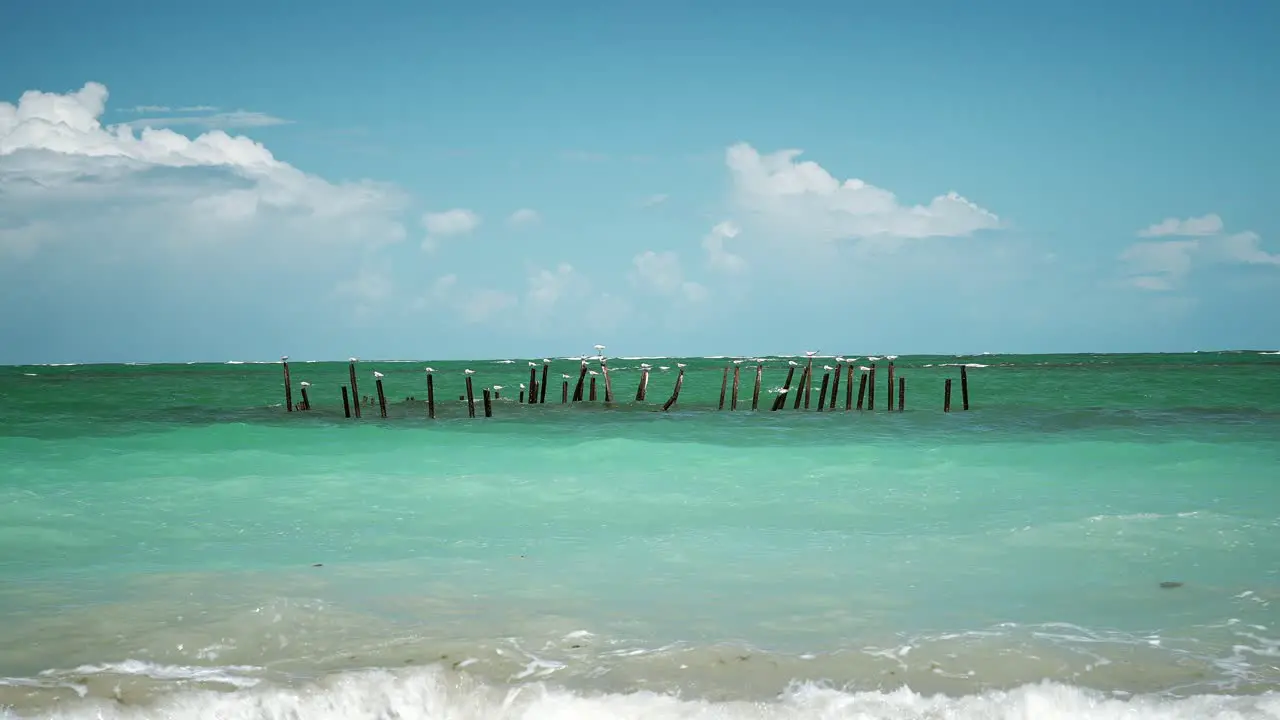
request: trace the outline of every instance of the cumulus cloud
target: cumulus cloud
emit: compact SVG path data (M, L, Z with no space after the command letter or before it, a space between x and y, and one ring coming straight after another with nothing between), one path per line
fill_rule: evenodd
M1121 253L1120 258L1128 270L1128 281L1132 286L1142 290L1165 291L1178 289L1193 272L1198 263L1210 263L1280 267L1280 254L1268 252L1262 248L1260 236L1254 232L1223 233L1224 223L1217 214L1184 219L1168 218L1137 232L1138 237L1146 238L1180 236L1189 239L1169 240L1146 240L1132 244Z
M274 250L290 252L304 248L366 248L399 241L406 235L398 217L404 198L394 187L371 182L331 183L278 160L265 147L249 138L214 129L191 138L170 130L150 128L137 132L127 124L102 125L109 90L100 83L88 82L78 91L62 94L28 90L15 104L0 101L0 218L0 253L30 259L55 251L61 258L81 252L117 258L163 250L170 253L251 248L261 258Z
M541 219L540 214L536 211L530 208L522 208L513 212L508 219L508 224L514 227L522 227L532 225L538 223Z
M1144 238L1170 236L1208 236L1220 234L1224 227L1222 219L1216 214L1211 213L1200 217L1194 217L1183 219L1170 217L1139 231L1137 235Z
M686 280L678 255L670 251L660 253L650 250L637 255L633 259L632 279L633 283L651 293L669 298L682 299L691 302L701 302L709 296L708 290L702 284Z
M466 235L474 231L482 223L479 215L471 210L463 208L456 208L440 212L427 212L422 217L422 224L427 233L422 244L422 248L427 251L434 250L438 245L439 239L456 236Z
M820 242L847 239L961 237L1002 226L996 215L954 192L938 195L925 205L904 205L891 192L854 178L841 181L815 162L798 160L800 150L784 150L763 155L749 144L739 143L726 150L726 161L731 177L733 201L744 220L760 226L763 230L789 242Z
M193 108L179 108L178 112L195 112L200 114L189 114L147 117L129 121L125 125L138 129L145 128L160 128L180 126L196 126L211 129L253 128L292 124L292 121L265 113L241 110L225 112L206 112L217 109L198 106ZM167 108L158 108L157 112L169 111Z
M499 314L516 306L519 300L513 294L489 288L477 288L461 283L456 274L448 274L434 281L428 294L415 302L416 309L426 309L432 307L442 307L451 311L465 324L478 324L493 321Z
M733 274L740 273L746 269L746 261L741 257L730 252L726 247L726 242L737 237L741 232L737 225L729 221L723 221L714 226L701 242L709 265L713 268L720 271Z

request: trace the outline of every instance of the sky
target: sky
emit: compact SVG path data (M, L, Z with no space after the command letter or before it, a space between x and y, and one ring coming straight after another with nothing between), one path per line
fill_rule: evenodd
M1280 138L1280 46L1273 42L1280 6L1271 0L1009 1L734 3L552 1L309 3L228 0L213 6L131 0L9 4L0 27L0 363L318 359L459 359L583 354L599 343L618 356L830 353L1131 352L1280 347Z

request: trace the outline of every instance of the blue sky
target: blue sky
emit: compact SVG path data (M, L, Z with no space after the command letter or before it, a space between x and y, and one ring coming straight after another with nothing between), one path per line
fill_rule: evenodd
M1280 51L1270 39L1280 17L1276 2L813 2L804 4L649 2L336 3L224 2L215 6L78 0L7 7L0 41L0 363L376 357L461 358L582 353L599 341L617 355L791 353L814 348L845 353L1143 351L1276 347L1280 334L1280 220L1270 200L1280 183Z

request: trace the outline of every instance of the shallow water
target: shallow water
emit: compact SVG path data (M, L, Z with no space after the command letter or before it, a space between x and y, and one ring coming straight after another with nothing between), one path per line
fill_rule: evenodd
M738 412L717 410L725 359L654 359L647 401L634 402L640 359L609 360L614 400L579 403L560 405L561 373L577 379L578 360L555 360L545 406L516 403L527 362L360 362L360 395L374 393L373 370L383 373L389 418L369 404L360 420L343 418L340 390L348 364L290 362L296 403L307 380L312 411L285 413L280 363L0 368L0 619L0 704L19 716L389 717L1134 717L1280 717L1280 487L1280 356L1245 352L1178 355L900 357L894 370L906 380L906 412L886 412L886 360L878 359L876 410L845 412L846 375L834 411L816 412L825 358L817 358L809 410L769 411L792 357L766 360L760 412L749 411L755 364L744 362ZM474 369L474 388L504 386L490 418L467 418L462 369ZM679 362L688 365L678 404L663 414ZM970 364L971 410L962 412L958 364ZM437 419L427 419L425 364L433 365ZM952 413L942 413L944 379L953 378Z

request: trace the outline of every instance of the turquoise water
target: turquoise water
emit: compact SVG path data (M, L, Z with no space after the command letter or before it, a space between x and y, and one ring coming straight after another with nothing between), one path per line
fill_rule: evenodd
M562 373L577 381L578 359L555 359L545 406L516 403L527 361L359 362L360 395L374 394L374 371L382 372L389 417L365 404L360 420L342 416L347 363L290 362L294 403L308 381L311 411L286 413L280 363L0 368L0 704L17 716L332 717L1280 717L1280 354L1240 352L1175 355L899 357L894 370L906 380L905 412L886 412L886 359L878 358L876 410L844 411L845 377L835 411L816 412L825 358L817 358L809 410L769 410L793 358L766 358L760 411L750 412L755 361L744 361L738 412L717 409L726 359L609 359L615 403L605 404L602 374L596 402L560 404ZM463 369L476 389L503 386L490 418L468 418ZM646 402L634 401L641 361L653 365ZM426 417L426 365L434 367L436 419ZM961 411L959 364L968 364L971 410ZM679 401L664 414L679 364L687 365ZM953 378L952 413L942 412L944 379Z

